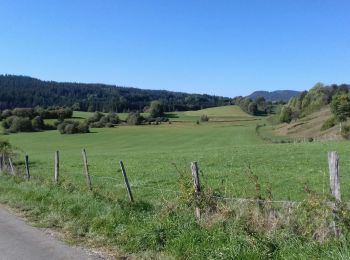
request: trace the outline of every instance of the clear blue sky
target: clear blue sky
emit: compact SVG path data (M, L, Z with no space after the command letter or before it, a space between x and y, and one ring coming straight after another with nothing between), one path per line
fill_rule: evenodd
M295 89L299 90L308 89L318 82L329 83L350 83L350 0L210 0L146 0L142 1L132 0L84 0L38 0L32 1L0 0L0 74L17 74L33 76L46 80L108 83L142 88L161 89L231 96L246 95L255 90Z

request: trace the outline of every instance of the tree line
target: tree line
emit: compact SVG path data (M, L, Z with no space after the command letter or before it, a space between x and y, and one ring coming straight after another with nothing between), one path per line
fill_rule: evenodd
M2 122L2 126L6 133L27 132L39 131L46 130L56 129L57 125L63 121L68 118L72 118L73 112L71 108L52 107L45 109L41 107L34 108L14 108L13 110L7 109L0 111L0 119ZM57 119L57 124L55 125L45 124L44 119Z
M163 104L165 112L196 110L205 108L225 105L230 103L230 99L224 97L196 94L191 94L161 90L146 90L128 87L123 87L111 85L45 81L25 76L5 75L0 75L0 110L11 109L18 107L32 107L40 106L45 108L51 106L70 107L74 110L87 111L93 112L97 111L106 112L118 112L142 111L147 108L151 101L158 100Z
M280 122L284 122L289 123L293 120L297 120L321 109L321 108L331 104L335 105L340 96L340 100L346 100L349 95L349 91L350 85L345 84L339 85L334 84L328 86L321 83L318 83L308 91L304 91L298 96L291 98L287 104L282 107L279 118ZM331 110L335 112L334 108Z
M270 114L274 112L274 106L277 102L266 101L264 97L260 96L256 97L253 101L253 99L249 97L236 96L238 97L234 97L231 101L231 104L239 106L242 110L249 114L257 116Z
M85 120L73 120L73 111L71 108L61 107L50 107L46 109L41 107L29 108L17 108L0 111L0 119L2 126L7 134L21 132L31 132L57 129L62 134L90 133L90 127L95 128L107 128L114 127L122 123L131 125L150 124L158 124L162 122L168 122L169 120L166 116L164 110L164 105L159 101L152 101L148 107L147 111L149 115L147 116L143 116L138 112L130 112L125 120L120 120L117 114L113 112L108 113L104 113L96 111L91 117ZM45 119L57 119L50 123L46 123Z

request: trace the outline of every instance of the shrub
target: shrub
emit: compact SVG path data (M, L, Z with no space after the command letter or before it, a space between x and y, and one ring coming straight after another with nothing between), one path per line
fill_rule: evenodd
M149 112L150 112L150 116L151 118L162 117L164 114L164 108L163 104L159 101L152 101L150 105Z
M200 118L200 121L203 122L208 122L209 121L209 117L207 115L203 114Z
M35 113L41 117L43 119L57 119L61 120L61 121L65 119L70 118L73 116L73 110L69 108L52 107L47 109L45 109L40 107L36 107L35 109Z
M11 125L14 118L13 116L9 117L8 117L2 121L2 125L5 130L9 128L10 128Z
M34 117L31 121L29 118L20 117L16 116L10 116L2 121L2 125L4 129L5 129L7 133L26 132L30 132L43 130L45 129L49 130L56 129L56 127L49 125L45 125L44 120L39 116Z
M69 108L52 107L47 109L38 106L34 108L36 109L30 108L16 108L11 111L12 110L5 110L1 113L1 117L3 118L7 118L11 116L15 116L27 118L32 119L37 116L39 116L43 119L58 119L62 120L73 117L73 110Z
M6 140L0 140L0 153L3 155L8 156L12 154L13 154L13 152L11 144Z
M349 139L350 135L350 126L343 126L341 130L341 134L344 138Z
M107 117L105 116L103 116L99 121L99 123L103 126L105 126L109 121Z
M254 102L250 102L252 103L249 103L247 112L252 115L257 115L258 113L258 107L256 103Z
M33 118L32 121L32 128L35 130L42 130L46 127L45 126L43 119L39 116L37 116Z
M64 120L64 121L60 123L57 127L58 131L62 134L71 134L84 133L88 133L90 132L88 123L86 122L81 122L69 120Z
M30 119L28 118L15 117L9 129L9 132L15 133L16 132L29 132L33 131L33 129L32 124Z
M13 116L6 118L2 123L2 125L7 132L15 133L18 132L29 132L33 131L32 123L30 119L29 118L25 118L14 116Z
M86 122L80 122L77 126L77 133L88 133L90 132L88 123Z
M87 119L88 123L92 123L100 121L100 120L103 116L103 114L99 112L95 112L92 117L91 117Z
M53 125L57 130L58 125L62 123L63 122L59 120L55 120L53 123Z
M67 118L71 118L73 115L73 110L69 108L61 108L57 110L57 118L63 120Z
M331 110L332 112L339 122L345 122L350 115L350 98L347 94L343 94L341 95L337 95L333 97L331 104Z
M5 161L7 165L7 161L11 158L12 160L15 155L16 155L13 149L13 148L10 143L6 140L0 140L0 154L2 162L2 171L8 171L9 169L9 167L5 167ZM14 173L13 171L12 173Z
M4 119L9 117L12 116L12 111L8 109L7 109L3 111L2 111L1 116L3 119L4 117Z
M21 117L26 117L31 119L35 117L35 113L34 109L30 108L16 108L14 109L13 109L12 113L14 116Z
M63 133L62 131L61 134L73 134L77 133L77 125L76 125L73 123L68 123L70 124L66 124L63 129Z
M98 128L109 127L113 127L113 125L118 124L120 121L118 115L114 113L110 113L106 115L103 115L103 114L99 112L95 112L95 114L91 117L88 119L88 123L89 123L91 127Z
M99 122L90 123L90 127L95 128L102 128L105 126L102 124L98 121Z
M127 123L130 125L140 125L144 120L144 119L140 114L139 112L130 112L128 115L127 119Z
M108 120L108 123L115 124L121 123L120 122L120 120L117 114L115 113L110 113L105 116Z
M336 125L336 118L334 117L327 119L323 124L320 130L323 131L324 131L331 128Z
M283 106L281 110L280 117L279 119L281 123L290 123L292 119L292 109L288 106Z

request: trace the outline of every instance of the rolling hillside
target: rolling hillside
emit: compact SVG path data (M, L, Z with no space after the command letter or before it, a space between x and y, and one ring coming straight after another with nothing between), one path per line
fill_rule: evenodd
M321 128L325 121L333 117L333 116L328 105L320 110L302 118L292 122L288 124L284 123L274 127L273 134L280 136L284 136L297 139L307 138L311 138L322 141L335 140L339 140L343 139L339 132L339 124L337 124L331 128L330 128L321 132Z
M275 91L270 92L268 91L256 91L249 95L248 97L254 100L258 97L264 97L266 101L277 102L281 101L286 102L287 102L293 97L297 96L301 93L300 91L288 90L277 90Z

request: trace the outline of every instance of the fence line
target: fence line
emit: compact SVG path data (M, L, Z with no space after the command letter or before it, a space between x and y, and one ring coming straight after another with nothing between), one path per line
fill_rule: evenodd
M328 153L328 159L330 182L330 190L331 194L337 201L341 201L340 179L339 168L339 154L333 151ZM122 161L119 161L128 195L130 203L134 201L132 191L131 193L131 188L135 189L150 189L160 191L163 195L163 192L171 192L178 195L181 192L174 190L161 188L158 182L158 188L141 184L139 183L135 185L130 184ZM196 205L196 217L200 220L200 211L198 203L202 194L202 188L201 190L199 170L197 162L191 162L191 169ZM302 203L302 201L276 200L269 200L249 198L243 198L219 196L211 196L214 198L219 200L230 201L247 202L245 201L260 203L278 203L283 204L298 205ZM83 167L84 167L89 189L92 190L91 179L101 179L112 180L118 182L120 182L122 178L117 178L105 176L90 175L87 160L85 148L82 150L83 156ZM55 176L54 180L56 184L58 184L59 170L59 152L55 151L55 159L54 170ZM26 153L24 160L25 172L24 177L29 181L32 177L29 170L30 166L29 157ZM8 165L9 171L11 170L11 175L14 175L15 170L11 160L11 158L9 158L10 165ZM70 172L68 176L78 176L82 179L83 175ZM329 202L331 206L335 206L335 202ZM4 165L0 165L5 168L5 161L3 161ZM65 177L68 175L64 175L61 177ZM42 180L42 178L38 178L38 180ZM44 177L41 174L40 177ZM121 187L123 185L119 183Z

